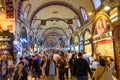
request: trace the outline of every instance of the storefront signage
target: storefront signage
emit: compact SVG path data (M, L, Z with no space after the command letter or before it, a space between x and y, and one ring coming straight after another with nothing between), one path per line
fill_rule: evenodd
M0 36L0 41L9 41L9 40L8 36Z
M93 37L94 41L95 42L96 42L107 39L112 39L112 32L111 31L107 33L105 33L99 36L95 36Z
M114 39L115 53L115 60L116 58L115 62L116 60L116 65L118 76L119 79L117 80L120 80L120 26L119 26L117 27L116 27L113 29Z
M110 11L110 16L111 22L114 22L118 20L119 19L118 15L119 15L118 11L119 13L118 8L119 7L115 7L114 9Z
M85 40L84 44L86 45L91 43L91 39L87 39L89 40Z

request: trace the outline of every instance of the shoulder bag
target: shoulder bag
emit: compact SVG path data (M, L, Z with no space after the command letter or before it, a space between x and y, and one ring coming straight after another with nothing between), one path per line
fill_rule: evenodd
M100 76L98 76L98 78L96 80L99 80L105 71L105 67L104 69ZM93 80L95 80L95 79L94 77Z

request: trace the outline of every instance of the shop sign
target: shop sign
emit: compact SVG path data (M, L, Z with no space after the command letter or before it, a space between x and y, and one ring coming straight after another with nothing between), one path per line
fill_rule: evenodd
M116 67L118 72L117 71L118 75L119 80L120 80L120 26L117 27L116 26L113 30L114 40L115 54L115 57L116 61L115 59L116 63Z
M106 33L105 33L99 36L98 35L93 37L95 43L96 42L101 41L107 39L105 40L113 38L112 37L112 32L111 31Z
M114 22L118 20L119 19L119 15L118 11L119 13L118 7L115 7L114 9L110 11L110 16L111 22Z
M85 40L84 44L86 45L91 43L91 39L87 39L89 40Z
M9 41L9 40L8 36L0 36L0 41Z

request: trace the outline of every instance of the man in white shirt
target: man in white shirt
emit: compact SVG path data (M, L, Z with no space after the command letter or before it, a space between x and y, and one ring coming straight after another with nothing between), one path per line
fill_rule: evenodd
M90 63L90 55L89 55L85 52L83 52L82 58L86 60L88 63L89 65Z

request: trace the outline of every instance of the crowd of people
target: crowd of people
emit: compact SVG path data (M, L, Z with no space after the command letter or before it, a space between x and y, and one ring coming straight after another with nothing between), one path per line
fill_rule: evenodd
M113 80L112 74L113 74L115 70L115 66L114 61L112 58L108 58L110 59L104 57L98 56L95 58L88 56L89 55L85 52L86 51L77 53L73 52L67 53L69 52L52 51L48 50L41 53L41 54L36 51L35 50L34 54L26 56L21 56L18 61L14 61L10 55L2 55L0 58L0 80L28 80L28 76L31 76L31 80L33 79L38 80L42 78L42 79L49 80L57 80L56 77L60 80L88 80L88 78L90 78L94 80Z

